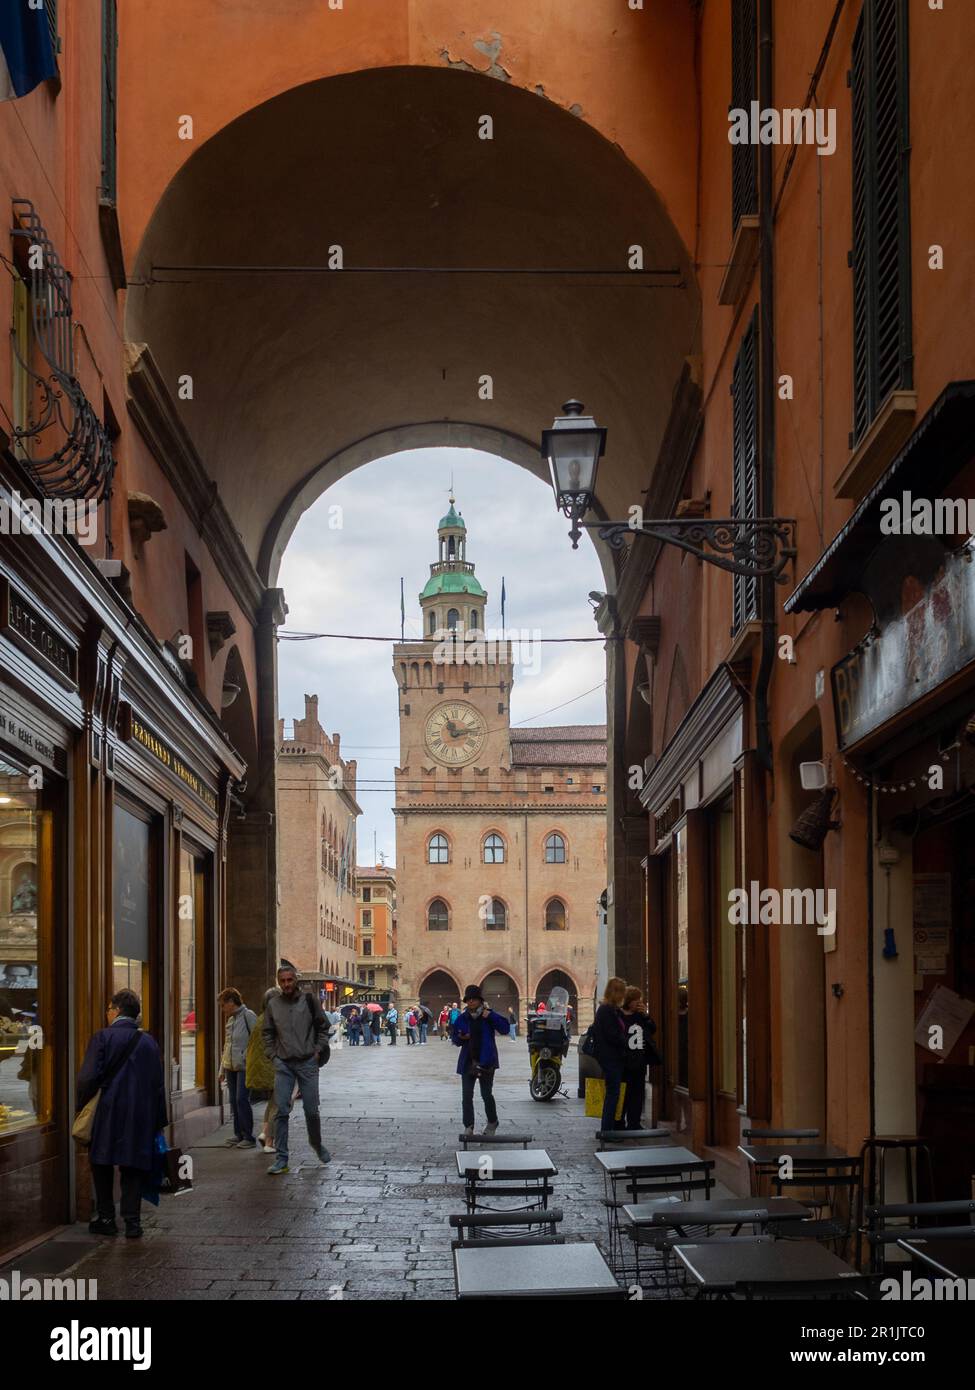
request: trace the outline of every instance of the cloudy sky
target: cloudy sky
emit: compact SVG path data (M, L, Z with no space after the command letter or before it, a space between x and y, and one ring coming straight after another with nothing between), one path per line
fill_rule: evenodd
M478 451L442 448L404 452L362 467L331 487L302 517L284 557L279 582L284 589L289 612L283 633L312 632L367 635L399 640L401 575L405 580L407 637L420 635L419 594L437 557L437 521L447 511L450 480L468 529L467 557L488 594L487 629L500 628L501 579L506 581L506 628L539 631L542 637L597 637L587 594L604 588L601 571L588 539L573 553L567 534L570 523L556 511L551 489L521 467ZM393 770L398 762L398 705L390 641L320 640L279 642L279 710L290 736L292 720L303 717L305 693L319 695L319 719L328 733L340 733L343 756L358 762L358 862L373 863L373 842L394 863ZM540 657L516 671L512 700L512 724L605 723L605 660L603 644L598 642L536 647ZM329 526L330 517L342 520L339 528Z

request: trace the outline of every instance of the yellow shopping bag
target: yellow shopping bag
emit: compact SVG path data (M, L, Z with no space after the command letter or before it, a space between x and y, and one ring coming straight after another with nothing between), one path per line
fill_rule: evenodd
M588 1077L586 1081L585 1106L585 1115L590 1118L600 1119L605 1101L605 1082L603 1078ZM615 1117L618 1122L622 1118L626 1086L625 1081L621 1086Z

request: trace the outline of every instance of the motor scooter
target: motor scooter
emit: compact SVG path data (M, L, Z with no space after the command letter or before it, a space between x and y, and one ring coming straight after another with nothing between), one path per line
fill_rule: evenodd
M530 1094L536 1101L547 1101L557 1094L561 1086L561 1066L570 1046L570 1028L568 1018L569 994L562 986L552 988L545 1011L529 1011L527 1022L529 1054L531 1065Z

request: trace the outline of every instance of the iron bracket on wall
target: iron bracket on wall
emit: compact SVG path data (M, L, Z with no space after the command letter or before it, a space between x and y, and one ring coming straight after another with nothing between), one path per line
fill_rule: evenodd
M795 520L783 518L735 519L731 518L717 519L683 518L647 519L639 523L606 521L584 522L573 516L573 549L581 535L580 527L593 530L614 550L620 550L628 536L641 534L684 550L698 559L734 574L749 578L771 577L778 583L788 582L784 570L797 553L795 541Z

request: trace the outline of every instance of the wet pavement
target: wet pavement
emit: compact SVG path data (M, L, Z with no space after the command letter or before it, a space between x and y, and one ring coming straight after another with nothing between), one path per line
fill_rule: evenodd
M171 1300L448 1299L454 1297L448 1216L464 1209L454 1156L462 1128L455 1048L433 1037L425 1046L407 1046L401 1037L396 1047L337 1048L320 1075L323 1136L333 1161L322 1167L308 1146L300 1103L295 1103L290 1128L290 1173L276 1177L266 1175L271 1159L259 1150L239 1151L222 1147L230 1127L217 1131L192 1150L194 1190L143 1207L143 1240L93 1240L83 1226L64 1233L47 1247L74 1241L86 1252L69 1270L75 1278L97 1279L97 1299ZM573 1048L563 1077L567 1096L538 1104L529 1096L527 1046L523 1039L499 1040L502 1064L495 1083L501 1131L530 1133L558 1166L553 1203L565 1212L561 1230L569 1240L596 1240L606 1249L606 1222L601 1173L593 1159L598 1122L584 1117L584 1102L576 1097L577 1063ZM478 1131L484 1123L477 1096Z

